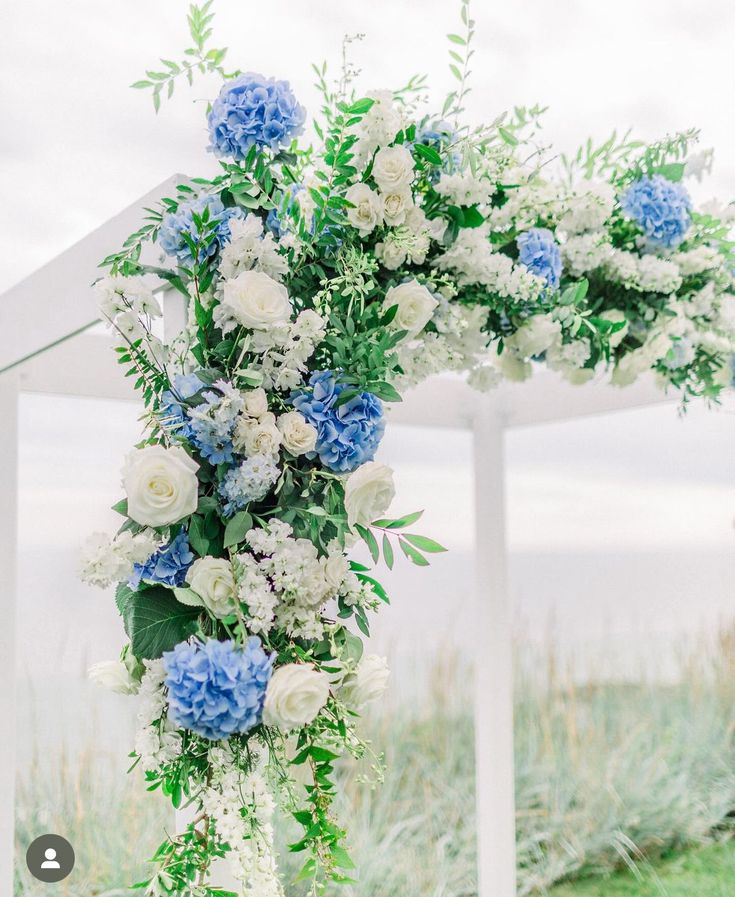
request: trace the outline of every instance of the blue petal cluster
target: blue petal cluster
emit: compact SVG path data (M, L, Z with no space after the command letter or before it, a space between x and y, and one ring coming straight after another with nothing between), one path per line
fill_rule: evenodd
M291 139L302 132L305 119L305 110L296 100L288 82L265 78L260 74L249 72L225 83L209 114L210 150L220 157L231 157L238 162L244 160L251 146L268 147L274 151L289 144Z
M274 458L270 455L258 454L245 459L237 466L232 468L226 473L219 486L219 494L224 500L223 513L228 517L243 509L252 501L258 501L264 498L277 481L280 475L280 471Z
M230 240L230 222L232 218L245 219L245 213L238 207L225 208L219 197L214 195L204 195L193 199L180 203L176 211L164 214L159 231L158 240L161 247L166 254L177 259L180 264L189 264L192 260L192 252L183 235L187 235L197 244L202 236L200 229L194 222L193 215L201 216L208 208L209 220L218 222L214 234L214 239L205 247L200 247L198 260L200 264L206 257L214 255L221 247Z
M211 390L202 394L204 402L188 412L188 438L204 458L214 465L233 462L233 450L232 437L237 421L238 408L231 403L224 403L221 395Z
M172 588L184 585L187 571L195 559L190 547L186 531L181 531L174 540L153 553L144 564L135 564L133 572L128 583L131 589L137 590L141 582L162 584Z
M243 648L230 641L221 642L211 638L205 642L179 643L172 651L162 654L167 676L164 684L168 688L169 717L175 724L212 741L226 739L237 733L245 733L261 722L266 689L270 679L275 655L266 654L258 637L251 637Z
M552 232L545 228L532 228L518 236L516 241L519 251L519 260L533 274L544 279L550 289L557 289L561 280L562 266L560 250Z
M319 456L321 463L331 471L348 472L373 459L385 429L382 401L370 392L362 392L335 408L337 400L344 390L354 388L338 381L333 371L314 372L309 381L311 390L295 392L291 398L292 403L317 430L316 452L309 453L309 457Z
M186 438L190 438L191 432L189 421L182 401L190 398L206 386L195 374L175 374L173 382L173 389L164 391L161 395L161 401L158 411L158 418L161 425L164 429Z
M683 241L691 223L691 200L687 191L681 184L675 183L660 175L654 175L650 177L643 177L631 185L621 198L621 205L626 214L635 220L645 235L649 245L668 248L675 248Z

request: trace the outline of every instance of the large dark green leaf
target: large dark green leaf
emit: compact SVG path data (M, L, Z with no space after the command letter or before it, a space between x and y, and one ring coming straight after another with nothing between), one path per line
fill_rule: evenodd
M138 592L133 592L121 586L118 590L118 606L122 605L122 611L125 629L131 641L133 654L140 659L155 659L189 637L196 629L196 623L199 612L198 608L184 605L178 602L171 591L162 587L146 588ZM127 592L121 595L122 588Z

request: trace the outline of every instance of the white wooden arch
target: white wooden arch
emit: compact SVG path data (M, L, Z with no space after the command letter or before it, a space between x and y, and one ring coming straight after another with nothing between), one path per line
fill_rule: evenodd
M599 382L573 388L548 371L540 371L526 384L504 384L486 396L472 392L459 377L439 377L421 385L390 410L390 420L410 425L468 429L473 431L477 568L475 604L475 728L477 777L476 796L479 897L516 897L515 816L513 764L513 677L511 647L511 609L506 584L506 555L504 499L504 430L671 401L647 378L623 390ZM140 225L141 209L174 192L180 177L171 178L0 297L0 419L4 423L0 446L0 650L6 669L15 670L15 606L16 600L18 395L23 392L100 397L127 400L135 398L130 380L123 377L115 360L110 337L96 332L85 335L83 361L78 357L78 342L70 339L98 323L97 303L90 285L99 274L98 263ZM13 862L24 862L14 852L15 693L11 683L0 689L0 717L6 725L0 744L0 895L13 893ZM178 301L173 296L163 305L166 330L174 328L182 318Z

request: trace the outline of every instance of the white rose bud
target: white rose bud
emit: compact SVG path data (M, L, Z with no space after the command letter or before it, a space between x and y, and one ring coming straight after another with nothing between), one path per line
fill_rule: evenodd
M223 289L223 304L241 325L256 330L266 330L275 325L289 321L292 313L291 301L284 286L263 272L248 270L241 273L233 279L225 282Z
M347 705L357 710L382 697L386 690L390 672L386 658L371 653L362 658L357 667L354 676L349 678L341 690L341 696Z
M264 706L264 722L268 725L287 731L306 725L314 720L328 700L330 685L328 676L324 673L316 670L312 664L301 664L291 663L275 669L267 688Z
M92 665L88 671L88 676L91 681L116 693L127 695L137 694L139 685L130 675L125 663L118 661L104 661Z
M385 268L389 270L396 270L404 264L407 258L407 250L399 243L388 238L385 243L377 243L375 247L376 256L379 258Z
M128 500L128 516L140 524L155 527L167 526L195 512L198 502L198 482L196 472L200 466L180 446L165 448L159 444L134 450L128 454L122 472L122 481Z
M383 222L383 205L381 197L367 185L362 182L351 186L346 192L345 197L354 207L347 210L348 221L358 230L361 236L366 236L374 230L376 226Z
M393 329L407 331L407 338L416 337L431 319L433 313L438 304L437 300L425 286L414 279L407 282L391 288L387 291L383 306L384 312L394 306L399 306L391 325Z
M187 572L186 580L191 589L201 598L204 605L215 617L220 618L226 617L234 611L236 606L235 591L235 582L231 564L228 560L220 558L206 557L195 560Z
M271 414L264 414L258 422L247 418L241 418L238 422L234 435L233 444L236 450L244 452L249 457L257 454L274 455L278 453L282 439L281 432L275 424L275 416Z
M350 564L348 559L341 550L330 553L327 557L323 557L320 561L325 580L332 592L336 592L342 584L350 568Z
M317 429L306 420L304 416L298 411L291 411L280 415L277 421L277 427L281 434L283 446L293 455L299 456L315 450L317 435Z
M349 476L345 484L345 507L347 512L349 525L352 529L356 525L368 525L387 511L395 495L395 487L391 468L379 462L372 461L364 464Z
M384 194L395 193L408 186L413 181L415 165L411 153L404 145L381 148L375 156L372 172L372 177Z
M268 406L267 395L263 387L242 392L244 404L244 410L249 416L258 418L268 412Z

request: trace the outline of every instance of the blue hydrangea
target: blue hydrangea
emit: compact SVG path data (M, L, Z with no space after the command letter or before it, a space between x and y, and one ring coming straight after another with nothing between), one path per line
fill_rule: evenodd
M338 381L336 376L332 371L314 372L309 380L310 390L297 392L292 395L292 403L317 430L316 452L309 453L308 457L319 456L321 463L331 471L348 472L373 459L385 429L382 401L370 392L361 392L341 405L335 407L338 398L345 390L354 388Z
M654 175L650 177L643 177L631 185L621 198L621 205L626 214L635 220L645 235L649 245L668 248L675 248L683 241L691 223L691 200L687 191L681 184L675 183L660 175Z
M260 74L249 72L225 83L209 114L210 150L220 157L231 157L238 162L244 160L251 146L268 147L273 151L289 145L292 139L302 133L305 119L305 110L296 100L288 82L266 78Z
M271 209L266 218L266 225L276 239L279 239L291 229L288 219L289 215L297 204L296 196L305 189L302 184L292 184L284 195L283 195L277 208ZM286 220L284 221L281 216L282 212Z
M190 398L206 386L195 373L189 374L175 374L173 381L173 389L164 391L161 395L161 400L158 412L158 416L161 426L166 430L188 439L191 434L190 424L182 401Z
M210 390L202 394L204 402L188 410L188 438L204 458L214 465L233 462L233 450L232 439L239 411L238 406L230 402L224 401L222 395Z
M165 681L168 691L169 717L175 724L212 741L227 739L234 734L246 733L261 722L266 691L271 675L275 655L266 654L258 638L252 636L242 648L231 641L222 642L212 639L203 642L179 643L172 651L164 653L163 660L167 675Z
M230 221L234 218L245 219L245 214L242 209L235 207L225 208L220 198L214 195L205 195L180 203L176 211L165 213L159 230L158 240L161 247L166 254L177 259L180 264L189 264L192 260L191 248L182 235L186 234L197 244L203 235L194 222L193 215L201 216L206 208L209 213L209 221L218 221L214 234L214 239L205 247L200 248L198 261L202 262L206 257L214 255L221 247L230 240Z
M516 241L519 251L519 260L531 273L545 280L549 288L557 289L560 283L562 269L561 252L552 232L545 228L532 228L518 236Z
M135 563L133 573L129 580L130 588L137 590L141 582L162 584L172 588L184 585L187 571L194 560L194 555L190 549L188 534L182 530L173 541L163 546L153 553L144 564Z
M280 472L274 458L269 455L259 454L245 459L237 466L232 468L226 473L219 486L219 494L225 501L223 508L224 515L228 517L245 508L249 502L262 500L279 479Z

